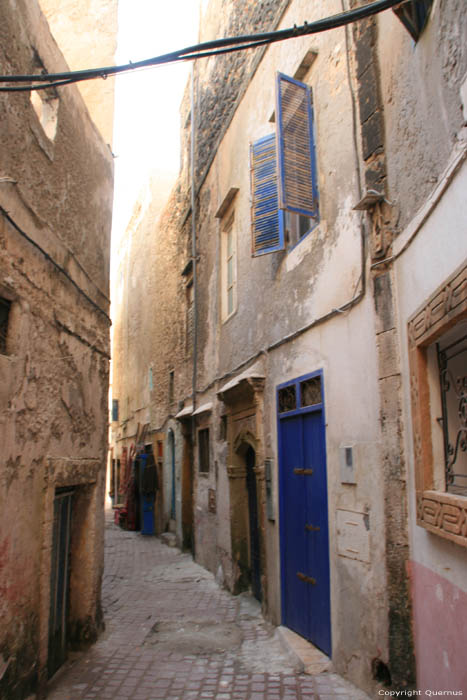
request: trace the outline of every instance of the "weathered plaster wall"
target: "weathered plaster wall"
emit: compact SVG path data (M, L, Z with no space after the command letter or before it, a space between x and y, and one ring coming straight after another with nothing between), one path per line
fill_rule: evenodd
M428 196L443 170L465 119L462 112L459 89L467 70L467 20L464 1L436 0L433 5L428 24L416 45L392 12L384 13L379 17L379 49L381 73L381 87L384 99L386 149L391 162L388 172L388 198L397 202L396 221L397 231L402 231Z
M260 352L267 351L263 370L266 377L264 400L264 456L273 458L276 515L278 486L275 388L279 383L323 367L325 377L332 593L333 657L336 668L367 689L372 688L371 661L376 657L388 660L386 578L383 493L376 489L382 478L375 327L371 300L344 314L335 313L328 322L273 350L272 345L351 300L360 288L362 217L351 209L360 198L358 174L358 145L354 140L352 94L348 79L345 29L270 47L257 69L221 141L199 197L199 309L198 404L216 400L216 391L236 368L251 365ZM276 69L292 76L309 49L318 55L304 80L313 87L320 203L320 225L292 251L251 259L249 143L275 130L269 120L274 109L274 81ZM216 570L209 561L223 564L221 579L230 585L233 578L228 482L225 470L229 465L225 444L217 436L221 408L217 402L211 421L215 467L208 478L198 476L195 485L198 533L197 559ZM214 215L231 187L239 188L231 209L235 211L238 310L224 325L220 321L220 229ZM336 554L336 509L349 508L369 514L371 555L368 563L346 559ZM280 615L278 517L265 525L267 580L266 613L278 624ZM285 27L341 10L338 3L325 9L296 1L290 5L279 25ZM347 439L356 445L359 472L356 486L340 484L339 448ZM216 491L217 511L215 517L206 507L209 489ZM342 625L355 610L355 621ZM212 533L217 526L217 543Z
M0 652L7 667L0 683L2 697L22 698L46 680L54 489L67 486L77 487L75 518L72 524L70 642L78 645L94 639L101 624L100 592L103 558L103 503L107 434L109 259L113 166L109 151L97 131L76 88L66 86L58 95L58 119L55 139L48 139L26 93L0 96L0 295L11 302L6 351L0 358L0 431L2 444L0 502L2 565L0 576L2 629L0 635ZM0 65L2 73L29 73L39 59L49 71L66 70L66 65L55 44L37 2L19 0L4 7L0 32Z
M40 0L41 8L48 21L51 31L71 70L78 70L111 66L115 64L118 24L117 20L118 0L66 0ZM78 87L88 108L92 118L107 144L112 144L115 79L99 80L78 83Z
M387 168L387 197L393 203L384 210L389 229L396 238L389 252L396 256L394 267L394 316L398 337L395 353L400 355L403 397L402 414L404 449L408 464L407 500L412 582L413 625L417 671L417 687L423 689L465 688L465 673L455 665L456 649L462 646L463 633L459 634L458 622L465 616L463 606L452 603L452 599L460 601L465 594L466 561L464 548L431 534L416 524L415 469L407 327L408 319L453 272L466 257L465 211L465 189L467 173L465 163L465 99L462 94L467 68L467 27L464 2L434 2L426 27L416 45L392 12L378 16L378 45L385 118L385 144ZM434 636L430 621L442 619L441 629L450 631Z
M400 318L400 342L404 381L404 407L406 417L406 447L409 458L410 475L408 500L413 578L414 620L414 631L417 656L417 679L421 688L430 687L435 675L437 679L435 687L440 687L449 674L452 687L464 682L463 670L456 667L455 658L463 635L453 644L455 634L442 635L435 641L428 626L432 608L430 602L439 585L455 598L461 601L466 593L466 555L465 548L441 538L416 525L416 503L414 477L413 434L411 424L410 389L410 372L408 362L407 320L452 273L467 256L465 225L467 214L465 198L465 189L467 181L467 166L464 162L442 199L428 216L427 221L419 231L410 246L396 262L397 293ZM442 601L438 599L437 606L442 607L444 620L443 628L447 629L462 619L466 628L466 608L460 605L454 609L448 602L441 606ZM440 653L432 655L433 644Z

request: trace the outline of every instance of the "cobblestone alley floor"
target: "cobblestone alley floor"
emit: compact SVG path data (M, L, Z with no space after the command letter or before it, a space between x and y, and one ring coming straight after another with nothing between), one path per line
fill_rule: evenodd
M258 603L248 595L234 596L219 588L212 575L192 561L191 556L162 543L159 539L121 530L108 517L106 528L106 557L103 587L103 602L106 630L89 652L72 657L49 684L48 700L174 700L178 699L247 700L311 699L319 700L367 700L366 695L334 673L305 674L297 670L296 658L288 652L276 629L262 619Z

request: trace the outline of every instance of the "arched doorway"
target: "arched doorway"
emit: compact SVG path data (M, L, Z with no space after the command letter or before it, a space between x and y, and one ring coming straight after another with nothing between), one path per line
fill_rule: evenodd
M246 476L246 484L248 500L249 552L249 566L250 572L252 593L257 600L261 601L262 597L261 582L261 563L260 540L260 532L258 518L258 510L257 489L255 469L256 463L256 455L254 450L249 444L245 454Z

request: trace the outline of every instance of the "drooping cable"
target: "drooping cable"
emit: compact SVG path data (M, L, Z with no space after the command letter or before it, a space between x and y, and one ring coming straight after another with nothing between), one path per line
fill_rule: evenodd
M47 87L56 87L71 83L100 78L105 79L110 76L149 67L182 61L195 60L200 58L253 48L297 37L318 33L346 25L373 15L400 4L401 0L376 0L366 5L343 12L323 19L286 29L263 33L224 38L201 43L172 52L140 61L116 66L110 66L101 68L50 74L22 75L0 76L0 84L11 83L39 83L39 85L32 84L19 87L5 86L0 86L0 92L11 92L30 91Z

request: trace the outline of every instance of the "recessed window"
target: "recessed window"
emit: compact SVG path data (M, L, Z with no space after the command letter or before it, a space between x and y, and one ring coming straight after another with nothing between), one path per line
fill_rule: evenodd
M431 532L467 548L467 532L465 526L465 515L467 508L467 286L467 266L465 262L435 291L408 321L408 333L413 435L413 453L417 507L417 524Z
M210 467L210 457L209 434L209 428L205 428L198 431L198 449L199 471L201 473L209 473Z
M171 370L169 374L169 402L172 403L174 399L174 370Z
M233 314L236 309L237 301L237 292L236 288L237 280L237 271L236 244L234 226L234 215L232 214L227 220L222 229L221 249L222 257L222 269L221 273L222 295L221 303L222 311L222 321L226 320Z
M118 399L112 399L112 421L115 422L119 420L119 404Z
M58 120L59 99L55 96L46 93L50 92L46 90L39 91L31 91L31 103L37 116L45 134L50 141L54 140L56 135Z
M285 227L285 233L286 247L290 248L294 246L316 225L316 221L310 217L287 211L284 212L285 220L284 229Z
M192 277L186 284L185 292L186 294L186 352L190 353L193 347L194 327L194 287Z
M219 438L222 442L227 440L227 414L226 416L225 414L221 416L219 426Z
M7 344L8 326L11 304L9 300L2 298L0 298L0 354L7 354Z

